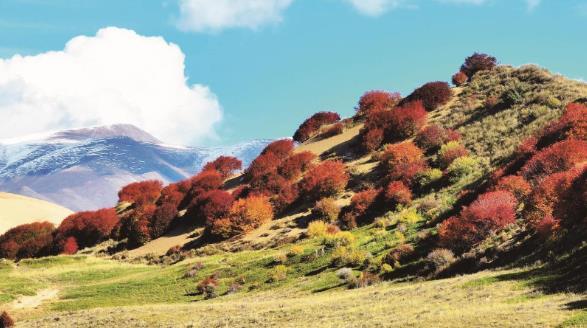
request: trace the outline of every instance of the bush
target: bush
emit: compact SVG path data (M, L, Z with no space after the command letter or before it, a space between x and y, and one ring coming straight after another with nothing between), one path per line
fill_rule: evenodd
M53 238L54 224L47 222L35 222L33 223L20 225L9 230L0 236L0 258L13 259L19 259L36 257L49 255L53 242Z
M464 84L468 81L468 78L466 74L461 71L459 71L452 76L452 83L456 86L458 87L463 85Z
M343 246L339 247L335 248L332 254L331 260L334 265L339 266L344 266L348 265L355 266L363 265L369 254L365 251L360 250Z
M190 189L188 198L191 202L200 195L205 192L217 189L221 189L224 183L224 179L218 171L212 170L210 171L203 171L191 178L189 183L190 185Z
M330 124L337 122L341 119L338 113L332 112L319 112L304 121L299 127L294 134L293 140L299 142L305 142L316 134L323 125Z
M251 181L258 179L264 175L269 173L275 171L282 161L279 157L274 154L275 153L270 152L259 156L253 161L245 172L245 176L246 180Z
M554 173L570 170L578 164L587 161L587 141L571 139L556 143L542 150L535 155L522 167L521 172L524 177L529 181L534 182Z
M334 198L323 198L315 204L314 208L312 209L312 213L317 219L332 223L333 222L337 221L339 215L341 211Z
M339 161L328 160L310 169L299 183L299 189L311 199L319 199L325 197L335 196L344 190L349 180L349 176L343 163Z
M430 82L425 84L417 89L409 96L407 98L408 101L412 101L421 100L426 110L431 111L447 103L451 99L452 95L452 91L448 83L444 82L436 81L438 82Z
M482 240L482 237L474 223L463 220L458 217L453 216L442 222L438 228L439 244L444 247L449 248L456 252L461 253L467 250L472 246Z
M399 180L403 181L407 185L412 185L417 174L425 170L427 167L423 151L410 141L404 143L388 145L381 156L381 164L387 173L387 178L392 181Z
M359 117L366 116L372 112L390 109L396 106L400 102L401 98L400 93L392 93L384 91L380 91L374 90L365 93L360 99L357 108L356 106L357 116Z
M520 176L507 176L500 179L497 184L492 190L501 190L511 192L515 196L518 201L524 201L531 192L532 188L528 182L524 178Z
M307 230L307 235L311 238L324 237L327 233L327 224L323 221L317 220L319 221L313 221L309 223Z
M215 275L212 275L202 280L197 286L197 290L202 294L203 294L205 299L209 299L217 297L216 288L217 290L218 285L218 281Z
M336 276L341 280L349 285L356 280L356 278L351 268L342 268L336 271Z
M265 155L271 153L281 160L285 159L292 154L294 147L293 140L289 139L282 139L273 142L266 146L260 155Z
M430 168L419 173L416 177L416 179L418 183L418 185L422 187L430 185L438 181L443 177L443 173L440 169L434 168Z
M80 248L90 247L110 238L115 227L119 224L120 220L115 210L111 209L103 209L96 211L79 212L71 215L64 219L56 231L55 238L59 241L63 241L69 237L75 237ZM144 205L144 207L149 206L154 209L156 206L152 205Z
M351 204L345 208L345 213L343 216L343 221L348 228L356 228L374 209L377 199L379 195L379 191L371 188L362 191L357 193L351 198Z
M188 186L184 190L180 190L181 183L176 183L174 184L170 184L161 190L161 195L157 202L158 206L168 205L177 209L180 205L185 196L189 190Z
M379 136L379 132L373 132L369 135L369 131L379 130L383 131L383 141L396 141L411 137L421 129L425 125L427 118L427 113L423 106L421 101L413 101L390 110L375 111L370 113L367 117L364 127L361 132L363 147L367 148L368 144L374 144L369 147L377 147L376 142Z
M398 205L408 205L412 200L412 192L403 182L399 181L394 181L389 184L385 190L385 197L386 201L391 202L393 206Z
M444 270L454 263L456 259L452 251L445 249L435 249L426 257L426 261L435 271L436 274Z
M188 214L196 223L210 225L214 220L226 217L229 213L234 200L233 196L228 192L221 190L211 190L199 196L188 210Z
M456 141L460 140L461 136L458 132L448 129L446 129L438 125L429 125L423 129L416 135L415 142L419 147L426 150L431 151L435 150L439 148L444 144L451 141Z
M465 157L460 157L454 160L449 166L447 170L450 182L455 183L479 169L479 167L477 159L467 156L463 156Z
M244 199L240 199L234 202L231 207L227 218L219 218L212 221L209 226L209 231L213 236L225 239L237 235L250 232L265 223L273 220L273 210L268 198L263 196L250 196Z
M242 161L235 157L229 156L220 156L212 162L207 163L203 168L203 171L207 171L214 170L219 172L225 179L234 173L234 171L240 170L242 167Z
M125 202L132 203L138 206L145 204L152 204L156 202L160 195L162 188L162 182L157 180L149 180L145 181L132 183L124 187L118 192L119 202Z
M384 262L394 267L410 258L410 257L414 256L415 248L410 244L400 244L389 252L383 259Z
M322 243L329 248L345 247L349 247L354 243L355 239L354 235L348 231L342 231L332 234L326 235Z
M0 315L0 328L5 328L14 327L14 321L9 314L5 311Z
M272 282L276 282L285 280L287 277L287 267L284 265L278 265L273 268L271 272L270 279Z
M76 240L75 237L68 237L64 242L61 248L61 253L67 255L72 255L78 252L78 245Z
M555 218L551 215L547 215L534 224L534 228L537 234L538 234L544 238L548 238L554 235L560 228L560 220Z
M340 122L333 125L327 129L321 134L321 138L325 138L324 139L332 137L338 135L342 134L344 130L344 125Z
M447 168L454 160L460 157L468 156L469 152L463 145L456 141L451 141L441 146L438 155L438 159L439 163L443 168Z
M384 138L384 130L380 128L369 129L363 129L360 134L361 142L360 140L362 149L366 152L370 152L376 150L380 147L383 142Z
M492 70L497 65L497 61L495 57L490 56L486 54L479 53L475 53L471 56L466 58L464 64L462 65L460 70L465 74L471 79L477 72L487 70Z
M155 239L166 233L170 226L173 221L178 214L177 206L172 203L165 203L158 206L153 215L149 221L150 238Z
M278 173L285 178L289 180L292 180L296 179L308 170L312 165L313 160L317 157L314 153L307 151L302 152L298 153L292 155L286 159L279 165L278 169Z

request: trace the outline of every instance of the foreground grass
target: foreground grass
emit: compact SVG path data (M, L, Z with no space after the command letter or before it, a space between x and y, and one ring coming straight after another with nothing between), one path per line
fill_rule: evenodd
M403 327L429 326L440 327L547 327L571 326L578 327L585 325L587 317L579 305L585 302L584 295L566 293L544 294L534 289L533 278L523 279L526 269L491 271L443 280L399 283L385 282L365 289L349 290L341 284L326 262L299 263L290 265L290 273L287 279L278 283L267 282L274 251L264 250L215 255L165 267L130 264L91 257L58 257L39 260L23 261L18 267L4 266L0 268L0 299L9 301L21 295L31 295L42 289L55 288L60 290L59 298L48 303L37 309L27 309L12 312L22 327L44 327L158 326L233 327L266 327L270 326L299 327L380 326ZM198 280L213 272L220 272L228 277L244 274L246 283L240 292L224 295L232 278L226 278L219 289L220 298L205 300L194 292ZM203 261L204 267L195 278L183 278L184 272L196 261Z

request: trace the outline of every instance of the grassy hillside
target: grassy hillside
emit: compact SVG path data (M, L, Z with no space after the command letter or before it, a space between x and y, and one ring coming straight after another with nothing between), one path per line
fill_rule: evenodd
M529 226L520 220L495 233L465 252L431 256L438 247L438 225L470 203L486 188L491 173L511 161L520 142L560 117L567 104L587 97L587 86L532 66L517 68L501 66L491 71L478 73L470 82L452 90L454 94L446 104L428 113L428 123L456 130L462 135L462 142L475 161L475 169L456 179L449 179L446 173L434 183L414 189L413 200L405 205L373 212L356 228L334 234L323 232L315 223L312 227L314 201L298 201L267 223L249 233L222 241L213 241L203 227L177 223L166 235L129 251L124 250L126 241L111 241L81 251L76 255L2 262L0 273L0 306L8 309L23 326L182 326L361 326L365 325L402 327L411 326L560 327L587 326L587 313L585 309L585 263L587 246L579 240L552 241L537 238ZM350 177L348 186L333 199L338 207L348 206L354 195L381 183L382 148L366 153L359 150L364 121L346 119L341 133L331 137L314 136L296 148L295 153L310 151L318 156L317 163L330 159L342 160ZM48 295L47 291L57 291L57 297L44 300L39 308L18 306L22 296ZM232 192L242 181L242 177L233 177L223 186ZM427 163L438 163L438 152L426 152ZM129 211L129 204L119 204L118 211L123 215ZM170 247L181 246L170 252Z

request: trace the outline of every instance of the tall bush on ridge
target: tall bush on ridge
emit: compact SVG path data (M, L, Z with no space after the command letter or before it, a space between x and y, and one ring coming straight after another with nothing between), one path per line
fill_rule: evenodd
M213 161L208 163L203 167L203 171L207 171L214 170L218 171L222 176L225 180L236 171L240 170L242 167L242 161L235 157L229 156L220 156Z
M461 86L468 81L468 76L464 73L461 71L459 71L452 76L452 83L456 86L458 87Z
M480 53L475 52L474 54L466 58L464 63L461 67L460 71L467 75L471 79L477 72L486 70L490 70L494 69L497 65L497 59L494 57L486 54Z
M290 139L282 139L273 142L266 146L260 155L265 155L271 153L281 160L283 160L292 154L294 147L294 142Z
M413 101L420 100L423 104L427 111L431 111L447 103L451 99L452 95L452 91L450 87L446 82L437 81L435 82L430 82L423 85L414 91L411 95L406 98L407 101Z
M394 107L401 101L401 97L399 93L393 93L385 91L373 90L365 93L360 99L358 104L356 108L357 114L360 117L368 115L373 112L377 111L390 109Z
M163 187L161 181L155 180L148 180L144 181L132 183L124 187L120 190L118 194L119 198L119 202L127 202L132 203L138 206L145 204L151 204L156 202L160 195L161 191Z

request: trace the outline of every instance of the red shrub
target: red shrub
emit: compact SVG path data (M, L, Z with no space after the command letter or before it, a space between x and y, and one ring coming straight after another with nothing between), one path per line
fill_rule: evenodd
M341 123L336 123L327 129L321 134L321 138L325 138L324 139L332 137L338 135L342 134L344 130L344 125Z
M246 171L246 177L248 181L254 180L259 178L264 175L277 169L277 167L281 164L282 160L273 153L268 153L259 156L253 161Z
M234 173L234 171L240 170L242 167L242 161L236 158L231 156L220 156L212 162L207 163L204 167L202 171L216 170L221 174L223 178L227 178Z
M171 184L162 189L160 198L157 202L157 206L170 205L173 207L178 208L185 195L189 190L187 185L184 192L180 191L180 184Z
M587 105L572 103L567 105L566 109L560 119L552 123L547 127L544 130L539 136L540 141L536 141L538 148L542 148L548 146L556 142L569 138L587 141Z
M385 137L394 140L400 140L414 136L426 123L427 117L426 111L420 101L416 101L405 104L391 111L391 116L385 131Z
M0 328L5 328L14 327L14 321L9 314L5 311L0 315Z
M264 150L261 153L261 155L265 155L271 153L281 160L282 160L290 156L294 148L294 144L293 140L289 139L278 140L273 142L266 146Z
M448 142L453 141L457 141L461 139L461 135L457 132L450 129L446 129L438 125L429 125L424 128L418 132L414 141L421 148L427 150L436 150L442 145Z
M135 204L139 206L143 204L151 204L156 202L160 195L162 187L162 182L157 180L149 180L145 181L139 182L129 184L121 189L118 194L119 202L127 202Z
M479 53L475 53L471 56L466 58L464 64L462 65L460 70L465 74L471 79L477 72L485 70L492 70L497 65L497 61L495 57L490 56L486 54Z
M149 225L149 221L142 217L140 217L129 221L128 234L128 247L131 248L139 247L147 243L150 239Z
M412 200L412 195L411 191L403 182L399 181L394 181L389 184L385 190L385 199L389 202L391 202L394 206L398 204L404 205L408 205Z
M113 230L118 224L120 220L114 209L102 209L97 211L80 212L70 215L61 223L56 232L56 239L61 241L71 237L75 237L78 244L81 248L93 246L109 238ZM156 208L151 204L143 206Z
M446 146L441 147L440 151L438 154L438 161L441 167L446 168L456 159L462 157L469 155L469 151L460 143L451 142L444 145Z
M0 258L17 259L28 258L49 255L53 241L54 224L47 222L35 222L18 226L11 229L4 233L0 238Z
M534 181L539 180L551 174L568 170L574 167L578 164L587 161L587 141L571 139L559 142L542 150L532 157L521 169L522 175L529 181Z
M560 220L555 218L551 215L546 215L535 224L534 228L537 233L542 237L547 238L551 236L560 229Z
M197 198L195 203L188 210L190 217L192 217L200 224L210 224L214 220L227 216L234 200L231 194L222 190L213 190L204 193Z
M439 242L441 247L448 248L460 253L465 251L475 244L482 240L475 224L463 220L457 217L451 217L441 223L438 230Z
M361 132L361 145L364 151L369 152L376 150L380 147L383 142L384 138L384 130L381 128L376 128L372 129L363 129Z
M78 245L76 240L75 237L68 237L63 243L61 247L61 254L72 255L78 252Z
M227 217L214 220L210 222L209 231L215 237L226 239L236 235L249 232L257 228L261 225L273 219L273 210L267 197L259 196L250 196L244 199L240 199L234 202L231 207Z
M345 166L341 161L325 161L309 170L299 184L300 191L306 194L309 198L316 199L333 196L343 191L347 184L349 179L349 176L346 171Z
M426 169L427 165L422 150L410 141L408 142L388 145L381 156L381 164L387 172L387 178L391 181L400 180L409 185L411 185L416 175Z
M216 171L203 171L198 174L190 179L191 187L189 193L188 200L192 201L196 198L201 194L208 191L219 189L221 189L224 183L224 179L220 173Z
M532 190L532 188L528 182L524 178L520 176L507 176L500 179L497 184L492 190L501 190L511 192L515 196L518 201L524 201L529 194Z
M447 103L451 99L452 95L452 91L448 83L444 82L436 81L438 82L430 82L425 84L417 89L409 96L407 98L408 101L412 101L421 100L426 110L431 111Z
M357 116L364 116L370 114L371 112L383 110L390 109L396 106L400 102L401 98L400 93L392 93L384 91L377 91L376 90L367 92L360 98L359 103L356 109L357 111Z
M285 178L290 180L298 178L301 174L308 170L312 165L312 161L317 157L314 153L307 151L294 154L284 160L278 168L278 173Z
M319 130L321 126L334 123L340 121L340 115L334 112L319 112L307 119L300 125L298 129L293 136L293 140L299 142L305 142L310 138Z
M463 209L460 215L462 220L475 224L481 233L485 233L484 238L489 232L498 230L514 222L516 215L517 201L512 193L505 191L494 191L480 195L470 206Z
M347 227L351 228L355 228L364 220L366 215L370 213L373 209L376 203L377 199L379 195L379 191L371 188L357 193L351 198L351 202L349 206L344 209L344 213L342 217L343 221Z
M165 234L173 221L178 214L177 206L172 203L164 203L159 205L152 216L149 221L149 233L151 238L155 239Z
M468 76L464 73L461 71L459 71L452 76L452 82L456 87L461 86L468 81Z

